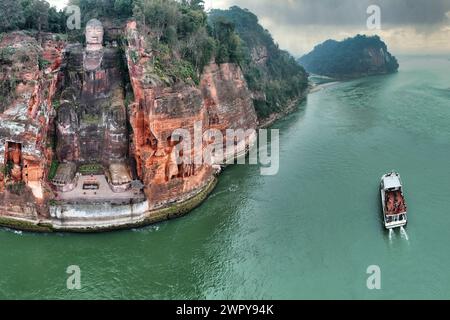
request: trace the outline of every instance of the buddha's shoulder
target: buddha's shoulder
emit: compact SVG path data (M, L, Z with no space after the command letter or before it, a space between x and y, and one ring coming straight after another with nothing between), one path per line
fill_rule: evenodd
M67 45L65 49L66 54L82 54L83 52L83 47L81 43L71 43Z

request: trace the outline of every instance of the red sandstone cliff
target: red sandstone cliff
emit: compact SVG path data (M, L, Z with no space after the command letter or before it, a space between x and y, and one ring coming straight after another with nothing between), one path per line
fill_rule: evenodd
M212 63L205 67L200 84L204 101L208 112L209 120L209 127L218 129L224 132L227 129L256 129L257 125L257 117L253 105L252 96L248 88L242 72L238 65L228 63L219 65Z
M178 129L187 130L192 138L191 145L191 160L200 154L208 147L210 140L206 139L200 142L200 153L196 147L194 139L197 128L201 129L200 136L210 129L217 129L225 138L227 129L240 129L247 133L242 137L235 138L237 153L245 151L255 138L254 131L257 126L257 118L250 93L240 67L233 64L211 64L205 67L199 86L180 82L170 86L159 81L154 76L150 62L153 52L146 52L145 39L139 33L135 23L130 22L125 30L127 43L126 54L130 80L135 98L127 109L131 129L129 154L135 161L138 178L143 182L150 209L167 206L175 202L186 200L202 190L213 179L214 171L212 163L177 163L174 152L179 142L172 141L174 131ZM2 83L15 78L14 92L1 107L0 112L0 206L0 214L35 219L40 215L47 216L46 205L52 195L46 180L50 163L54 156L51 146L56 134L52 129L55 113L52 103L57 87L64 86L67 81L60 72L65 47L64 43L53 40L49 34L41 46L32 38L19 31L3 37L0 48L8 50L10 62L2 60ZM217 164L223 159L215 159ZM28 57L23 58L25 51Z
M5 85L9 86L10 92L2 91L2 103L0 111L0 182L0 210L2 214L25 216L36 216L40 211L40 205L44 205L47 191L47 186L45 177L52 157L48 134L52 112L52 99L56 89L57 79L57 71L61 62L61 54L64 44L53 39L51 35L46 36L41 47L34 38L20 32L13 32L4 36L0 44L0 48L2 55L0 66L2 70L0 81L3 90Z
M194 126L200 124L204 132L211 128L220 129L224 134L226 129L256 129L257 123L256 115L247 86L241 71L237 65L229 64L217 65L213 63L205 68L202 78L200 88L182 83L168 87L156 81L152 74L152 69L149 63L153 53L145 51L145 38L140 34L134 21L127 25L126 33L128 42L127 55L128 66L135 98L134 102L129 108L130 120L133 131L131 151L136 160L138 174L146 186L146 193L151 204L157 205L182 199L207 183L213 174L212 166L208 164L176 164L171 153L175 145L171 140L171 136L174 130L181 128L189 130L191 137L194 137ZM194 140L191 149L195 158ZM202 149L207 146L207 141L202 143Z

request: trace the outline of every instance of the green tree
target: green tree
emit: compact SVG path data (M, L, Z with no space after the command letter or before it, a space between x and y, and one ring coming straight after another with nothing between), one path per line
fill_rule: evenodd
M15 0L0 0L0 32L4 32L18 29L22 27L25 21L23 10L19 2Z
M180 2L184 5L182 6L188 7L193 10L204 11L204 0L183 0Z
M186 36L193 33L197 31L201 28L206 26L207 22L207 16L203 10L193 9L189 7L182 7L181 12L182 13L181 18L178 24L178 29L181 36Z
M183 58L189 61L193 64L195 68L198 72L199 75L203 69L205 65L209 63L216 49L216 43L212 37L210 37L206 29L207 28L202 28L197 31L188 37L183 43L182 50L182 54Z
M44 0L35 0L33 3L33 10L35 14L35 26L38 31L39 39L41 36L41 32L48 29L48 25L49 13L50 6L48 2Z
M303 96L308 84L306 72L289 53L280 49L273 39L269 32L260 25L257 16L247 10L235 6L227 10L212 10L209 14L209 19L213 34L217 41L219 46L215 60L220 63L227 62L238 62L241 66L249 87L255 94L254 104L259 117L264 118L268 117L271 113L280 111L294 101Z
M33 6L34 0L21 0L20 4L22 8L24 16L24 21L25 19L23 26L24 29L30 29L34 28L34 17Z
M41 32L44 31L49 32L60 33L65 30L65 23L66 19L63 10L59 11L54 7L50 7L50 5L47 1L41 0L21 0L20 2L23 12L25 20L22 29L32 29L37 30Z
M177 2L169 0L139 0L141 1L136 1L135 5L136 7L134 11L138 16L143 23L143 25L150 28L156 39L158 43L159 42L169 27L176 26L179 19L180 15Z
M66 27L66 17L63 10L59 11L54 7L51 7L48 12L48 31L55 33L62 33L65 31Z
M79 6L82 14L82 19L85 24L88 21L93 18L98 18L119 19L131 17L133 14L134 2L138 0L70 0L69 3L71 5L75 5Z
M202 71L205 65L209 63L215 52L216 42L208 32L208 20L203 8L203 1L147 0L135 0L133 14L146 37L148 50L152 51L155 74L161 79L166 82L181 80L198 83Z
M219 17L214 21L213 26L213 33L215 38L219 44L219 48L217 54L216 59L218 63L224 63L231 62L241 64L243 57L241 43L239 36L235 32L235 27L234 23L227 19L222 17Z
M133 12L133 0L115 0L114 3L114 10L116 14L120 17L128 17L132 16Z

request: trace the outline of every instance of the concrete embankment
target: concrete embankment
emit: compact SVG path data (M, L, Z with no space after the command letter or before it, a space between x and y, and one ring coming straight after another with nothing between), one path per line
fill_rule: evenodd
M217 178L213 177L200 189L194 192L181 201L159 208L149 208L148 202L126 206L114 206L105 204L96 206L91 204L89 208L85 206L56 206L51 209L51 218L43 220L26 219L9 216L0 216L0 225L6 227L27 231L38 232L73 232L80 233L109 231L141 227L183 216L190 212L202 203L214 189L217 183Z

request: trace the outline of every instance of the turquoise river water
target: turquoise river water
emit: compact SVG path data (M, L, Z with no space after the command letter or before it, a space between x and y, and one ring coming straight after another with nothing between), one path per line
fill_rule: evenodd
M400 57L400 73L333 84L311 94L296 112L272 126L280 130L280 170L277 176L261 176L258 166L233 166L225 170L215 191L203 205L186 217L141 229L101 234L82 235L68 234L36 234L0 229L0 298L91 299L173 299L261 299L333 299L450 298L450 59L435 57ZM397 231L391 236L383 229L378 187L381 175L393 168L402 174L409 211L409 224L404 235ZM68 290L66 286L66 268L77 264L81 270L81 290ZM367 267L378 265L381 271L381 290L369 290L366 285Z

